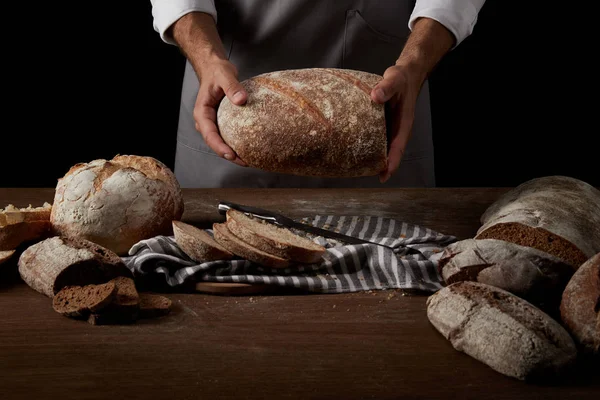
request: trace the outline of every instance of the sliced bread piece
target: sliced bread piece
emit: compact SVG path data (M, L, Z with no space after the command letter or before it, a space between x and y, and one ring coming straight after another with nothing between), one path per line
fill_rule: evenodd
M226 225L230 232L245 242L265 252L300 263L318 263L327 249L307 238L294 233L286 228L277 226L233 209L229 209L226 214Z
M168 314L171 310L172 302L169 298L161 295L148 293L141 293L140 296L140 318L153 318L163 316Z
M22 244L41 240L51 236L51 222L41 220L37 221L20 222L3 226L0 226L0 251L16 250Z
M172 222L175 241L182 251L188 255L193 260L200 263L217 260L233 259L234 255L220 244L206 231L181 221L174 221Z
M103 284L94 284L82 286L67 286L61 289L53 298L53 309L62 315L74 318L85 318L92 312L97 312L101 310L111 303L117 292L117 287L114 282L108 282Z
M134 322L138 319L140 308L140 297L133 278L120 276L110 280L117 286L117 292L111 303L98 312L91 314L88 319L89 323L95 325L124 324L129 324Z
M231 252L236 255L242 258L258 264L273 268L286 268L290 266L290 260L282 258L272 254L263 251L245 242L230 232L225 223L215 223L213 226L214 235L215 239Z
M0 227L21 222L40 221L49 221L52 207L50 203L45 202L41 207L33 207L31 204L27 207L23 208L19 208L11 204L10 204L0 211Z
M11 250L7 251L0 251L0 264L2 264L7 261L11 259L15 252L14 250Z

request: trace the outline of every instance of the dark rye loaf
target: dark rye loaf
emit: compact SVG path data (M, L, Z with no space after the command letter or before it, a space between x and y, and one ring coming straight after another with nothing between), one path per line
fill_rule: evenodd
M477 232L476 239L499 239L534 248L550 253L577 268L589 258L600 251L600 191L587 183L574 178L563 176L548 176L530 180L518 186L500 197L485 211L481 218L482 225Z
M562 295L562 301L560 309L563 323L580 345L584 352L600 356L600 253L598 253L583 264L572 277Z
M307 176L336 177L355 177L376 175L386 168L387 156L386 120L384 106L373 102L370 96L371 89L381 80L381 76L355 70L325 68L309 68L305 69L287 70L262 74L241 82L248 94L247 103L242 106L233 105L226 97L220 104L217 115L219 129L223 139L249 166L268 171Z
M427 315L430 322L452 345L457 350L465 353L500 373L517 379L529 381L543 381L559 378L574 366L577 358L577 348L569 333L555 320L525 300L502 289L481 283L465 281L452 284L436 292L427 299Z
M572 266L552 255L533 248L518 245L513 243L495 239L467 239L450 244L446 247L438 264L439 271L446 285L461 281L475 281L501 288L527 300L551 315L557 314L563 290L569 281L575 270Z

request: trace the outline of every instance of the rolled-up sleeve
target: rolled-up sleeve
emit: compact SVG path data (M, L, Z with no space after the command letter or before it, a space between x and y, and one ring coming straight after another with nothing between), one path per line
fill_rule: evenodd
M210 14L217 23L217 15L214 0L150 0L152 5L153 26L155 31L158 32L162 40L168 44L177 45L166 33L170 26L187 13L194 12L202 12Z
M477 21L478 15L486 0L417 0L414 8L409 20L409 28L412 30L417 19L421 17L425 17L433 19L445 26L455 37L455 42L454 47L458 46L461 42L471 34Z

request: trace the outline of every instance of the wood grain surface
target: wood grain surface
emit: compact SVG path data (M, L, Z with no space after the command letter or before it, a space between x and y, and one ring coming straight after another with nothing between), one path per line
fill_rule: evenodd
M528 384L502 375L470 357L455 350L430 324L425 313L426 296L408 296L394 290L328 295L288 293L230 296L195 293L167 293L174 305L171 315L126 326L96 326L64 317L53 311L50 299L34 291L19 280L13 259L0 267L0 398L7 399L150 399L521 399L597 399L600 395L600 376L598 365L580 364L579 369L562 381L541 385ZM462 189L324 190L229 190L225 189L185 190L186 210L183 220L204 226L223 218L216 210L217 201L224 200L269 208L293 217L321 214L356 214L389 216L463 238L473 236L481 213L504 189L466 188ZM0 189L0 203L20 205L34 204L52 200L53 191L49 189Z

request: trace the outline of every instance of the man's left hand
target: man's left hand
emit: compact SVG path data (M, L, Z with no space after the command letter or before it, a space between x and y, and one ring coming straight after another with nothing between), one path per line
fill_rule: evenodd
M388 102L390 112L389 117L392 118L390 126L391 128L391 138L388 156L388 162L387 169L380 173L380 181L383 183L387 181L399 166L408 142L411 136L416 102L424 79L418 74L411 73L410 68L398 65L387 68L383 75L383 80L374 87L371 93L371 97L374 102L381 104Z

